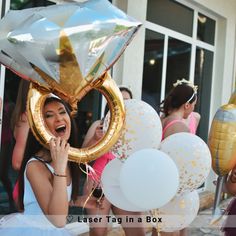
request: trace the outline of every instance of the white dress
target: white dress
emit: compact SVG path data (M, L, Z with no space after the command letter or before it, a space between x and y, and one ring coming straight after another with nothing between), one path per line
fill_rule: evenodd
M25 169L24 178L24 207L25 209L23 213L16 213L4 216L0 221L0 235L3 236L63 236L72 236L67 229L63 228L58 228L53 225L46 217L42 211L35 197L34 193L28 180L26 176L26 171ZM68 199L70 199L72 185L71 187L71 183L67 188ZM47 163L45 163L50 171L53 173L53 168ZM27 164L32 161L40 161L33 157L29 160ZM27 165L26 168L27 170Z

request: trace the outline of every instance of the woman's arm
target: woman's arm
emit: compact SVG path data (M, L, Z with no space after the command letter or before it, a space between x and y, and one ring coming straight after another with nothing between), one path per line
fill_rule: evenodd
M102 127L103 127L101 123L101 120L98 120L94 122L90 127L85 137L84 141L82 145L82 147L88 147L96 143L102 138L104 134L103 133Z
M27 119L26 114L22 114L21 120L18 122L14 129L14 133L15 143L13 150L12 159L12 165L15 170L19 170L20 169L24 154L25 150L25 148L29 131L29 125Z
M34 161L28 164L26 174L29 181L31 185L37 200L42 210L49 220L57 227L64 227L66 223L66 217L68 213L69 200L67 194L67 177L62 177L67 175L69 178L69 174L67 170L69 144L57 137L54 142L54 140L50 140L50 149L54 171L57 175L52 176L43 163Z
M103 198L102 199L98 199L92 196L86 195L81 195L83 196L78 196L76 200L70 202L70 206L82 207L88 209L93 209L102 208Z

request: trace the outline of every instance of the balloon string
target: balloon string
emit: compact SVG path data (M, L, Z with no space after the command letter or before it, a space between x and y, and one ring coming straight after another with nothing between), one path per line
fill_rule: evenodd
M87 168L85 172L81 166L80 167L80 162L79 164L78 162L79 168L83 173L87 175L88 174L87 170ZM86 166L86 163L85 164Z
M157 229L156 227L157 233L158 234L156 235L161 236L161 228L158 226L158 222L157 224Z
M79 165L79 169L86 175L86 182L88 182L88 176L92 176L91 177L95 183L96 182L98 185L99 183L99 177L93 167L86 163L84 163L86 168L86 172L80 165L81 164L77 164Z
M98 180L98 176L95 171L89 164L85 163L84 163L86 168L86 172L80 165L79 163L79 168L85 175L86 173L86 182L88 182L88 177L89 175L92 176L93 179L96 184L94 185L97 186L99 185L99 182L96 180ZM93 188L86 199L82 207L82 212L83 212L82 214L84 215L84 210L86 206L87 203L92 196L94 191L95 191L95 188ZM99 204L103 196L102 195L98 198L97 203Z
M93 189L89 194L84 203L83 208L82 206L83 209L83 211L87 203L91 197L95 189Z
M210 223L210 226L214 226L215 225L223 218L224 214L220 215L219 217L215 218L212 219Z
M154 224L156 223L152 223L153 227L156 229L157 235L157 236L161 236L161 228L158 223ZM158 213L158 209L154 209L150 211L150 215L153 217L157 218L159 214Z

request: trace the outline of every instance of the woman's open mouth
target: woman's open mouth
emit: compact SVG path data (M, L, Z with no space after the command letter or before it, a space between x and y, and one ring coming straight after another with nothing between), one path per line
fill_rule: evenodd
M55 132L56 132L58 136L64 136L64 135L66 132L66 125L59 125L61 126L57 126L55 130Z

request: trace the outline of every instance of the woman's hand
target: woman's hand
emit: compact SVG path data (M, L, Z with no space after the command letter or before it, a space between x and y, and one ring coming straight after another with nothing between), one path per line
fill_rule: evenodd
M96 141L96 142L100 140L104 135L103 128L103 124L101 123L96 127L94 135L94 141Z
M53 139L51 139L49 144L50 148L51 157L54 164L54 170L56 174L62 175L66 175L66 170L68 159L68 153L70 145L68 144L66 140L64 140L59 137Z
M76 200L71 200L70 202L70 206L85 207L83 208L90 209L102 209L104 208L103 203L103 199L105 198L98 199L92 196L90 197L86 195L82 195L84 196L78 196Z

